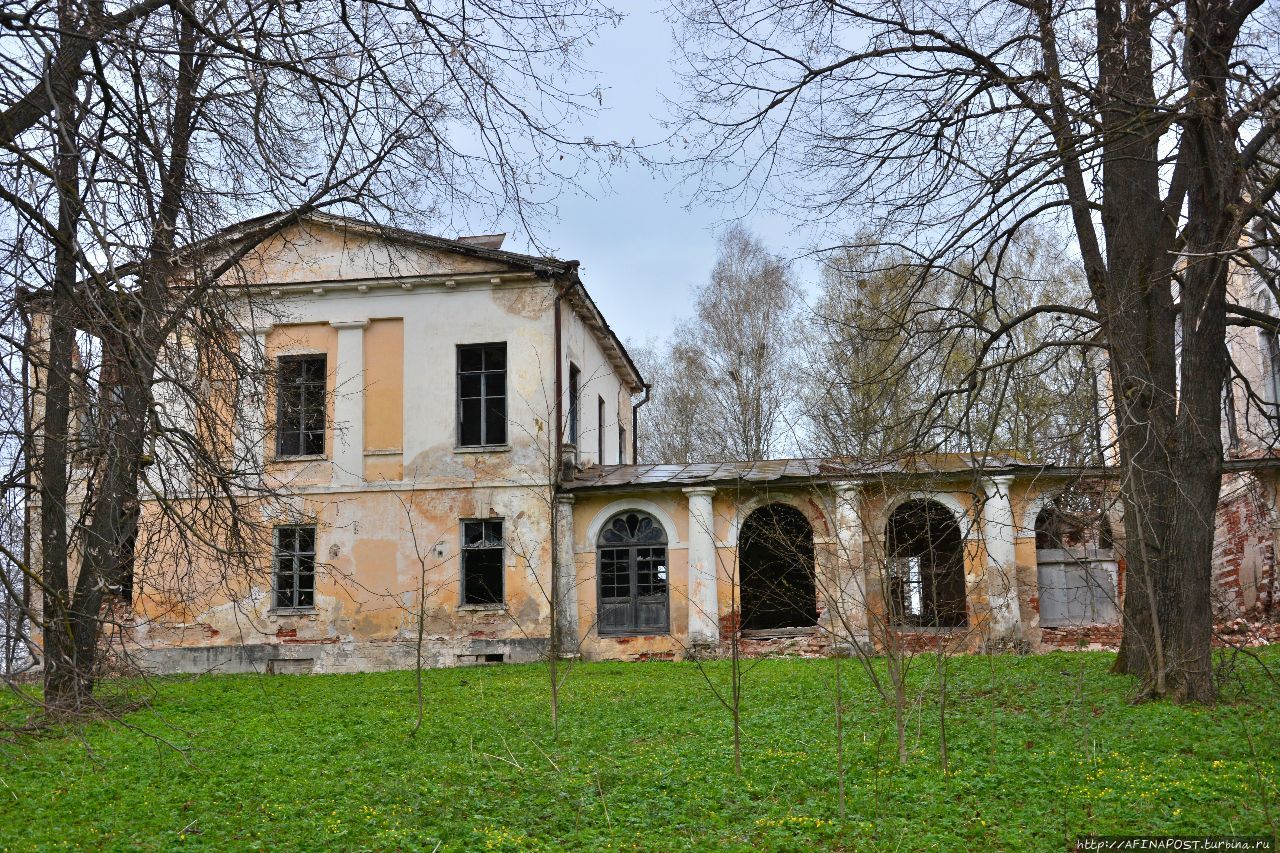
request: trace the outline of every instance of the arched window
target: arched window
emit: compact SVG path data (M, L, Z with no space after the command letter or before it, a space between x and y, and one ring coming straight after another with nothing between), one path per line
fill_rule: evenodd
M967 623L967 613L963 559L963 542L957 520L946 507L933 500L910 500L897 507L890 517L887 528L889 614L893 624L928 627L964 627Z
M639 511L624 511L612 517L599 534L597 543L599 607L598 630L599 634L665 634L669 627L669 610L667 536L661 525L649 514Z

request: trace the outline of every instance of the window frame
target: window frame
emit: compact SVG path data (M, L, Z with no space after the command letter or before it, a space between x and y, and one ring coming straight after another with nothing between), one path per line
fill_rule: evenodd
M598 422L597 437L597 463L602 466L605 464L605 428L606 406L605 400L602 396L598 396L597 413Z
M568 375L568 408L567 439L568 443L577 448L579 442L581 418L580 412L581 370L574 362L570 361Z
M464 518L459 521L460 548L459 553L459 607L469 609L502 609L506 607L505 586L506 560L505 537L505 517L489 517L487 518ZM496 601L468 601L468 576L467 555L479 551L491 552L495 550L499 552L498 561L498 575L499 587ZM481 542L477 545L468 545L467 527L474 524L482 525ZM499 545L487 544L483 526L497 524L499 535Z
M509 351L506 341L492 341L481 343L457 344L455 350L455 395L456 409L455 413L456 447L462 449L504 448L509 442L508 407L508 363ZM502 375L502 392L500 397L502 409L502 434L499 440L491 440L489 420L490 401L500 398L496 395L489 395L488 390L489 376ZM479 443L466 442L464 421L465 411L464 401L478 399L480 403L479 414ZM481 366L479 370L463 370L463 355L465 350L480 350ZM480 396L463 396L464 376L480 375ZM486 367L490 349L501 347L503 366L497 370Z
M272 560L272 612L310 612L316 609L315 601L317 572L316 567L318 530L315 524L286 524L273 527ZM287 553L291 564L290 574L291 580L290 592L291 598L290 603L282 604L280 600L281 588L279 580L283 573L280 569L282 557L286 555L281 546L280 534L284 531L310 531L311 547L309 552L298 547L298 541L295 536L293 549ZM302 586L300 582L304 576L309 576L311 601L307 603L299 603ZM301 558L310 556L310 571L303 571L301 567Z
M275 360L275 421L273 425L275 436L275 460L325 458L330 447L327 439L328 403L328 353L300 353L277 356ZM322 365L320 381L303 379L289 385L301 386L304 394L298 408L297 425L287 430L281 428L285 421L285 384L282 374L287 364L300 364L308 361L318 361ZM306 430L308 402L312 402L305 395L306 387L319 385L319 410L322 426L319 432L321 445L318 452L306 452L305 436L314 430ZM296 435L298 439L298 452L286 452L283 443L287 435Z
M595 540L596 558L596 598L597 610L596 629L597 635L604 638L644 636L663 636L671 634L671 594L670 539L662 522L652 513L639 509L625 509L612 514L601 528ZM639 616L640 595L638 590L639 582L638 551L642 549L655 550L662 549L662 563L665 569L662 609L663 617L663 626L641 627ZM628 627L614 629L604 626L605 605L603 564L605 551L626 551L627 573L629 593L627 597L631 611ZM649 518L661 534L661 543L643 543L635 540L629 544L608 544L603 541L605 535L612 527L616 519L632 514ZM610 601L617 602L619 598L611 596ZM647 559L656 559L652 554Z

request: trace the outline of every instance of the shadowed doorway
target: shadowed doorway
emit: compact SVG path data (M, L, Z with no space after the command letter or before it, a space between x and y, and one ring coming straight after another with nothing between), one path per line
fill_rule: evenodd
M801 512L785 504L773 503L752 511L742 526L739 538L740 589L743 630L767 630L814 627L817 623L813 534L812 527Z

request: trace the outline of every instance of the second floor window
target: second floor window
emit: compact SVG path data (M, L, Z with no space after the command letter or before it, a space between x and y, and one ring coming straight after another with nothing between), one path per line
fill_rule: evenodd
M277 377L276 456L283 457L321 455L325 453L325 429L326 355L309 355L278 358Z
M568 442L576 447L578 443L579 435L580 409L580 369L570 362L569 371L569 401L568 424Z
M458 441L461 446L505 445L507 439L506 372L506 343L490 343L488 344L464 345L458 346Z
M605 433L606 404L603 397L599 397L597 408L597 464L601 465L605 465L605 450L606 444Z
M316 528L312 526L284 526L275 528L274 560L275 607L280 608L308 608L314 606Z

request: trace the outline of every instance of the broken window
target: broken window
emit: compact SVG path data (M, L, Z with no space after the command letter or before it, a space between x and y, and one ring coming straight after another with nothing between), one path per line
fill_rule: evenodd
M603 397L598 397L597 442L597 463L601 465L605 464L605 418L606 416L605 401Z
M785 504L771 503L752 512L743 523L738 543L740 571L742 623L743 630L765 631L789 628L807 628L817 625L817 608L815 582L813 533L811 525L799 510Z
M504 570L503 519L485 519L462 521L462 604L467 605L487 605L502 604L504 595L503 580Z
M280 357L277 361L277 410L276 425L277 443L276 452L278 457L322 455L325 451L325 404L327 364L325 355Z
M614 516L604 527L597 540L599 613L597 630L601 634L658 634L667 632L669 624L667 537L661 525L649 514L638 511L626 511Z
M489 343L458 346L458 441L461 446L505 445L507 437L506 373L507 343Z
M933 500L912 500L904 503L891 514L886 531L888 560L887 573L889 617L894 624L924 627L961 627L968 624L963 563L963 542L957 520L946 507Z
M275 528L274 558L275 604L276 608L306 608L314 606L316 528L312 526L283 526Z

